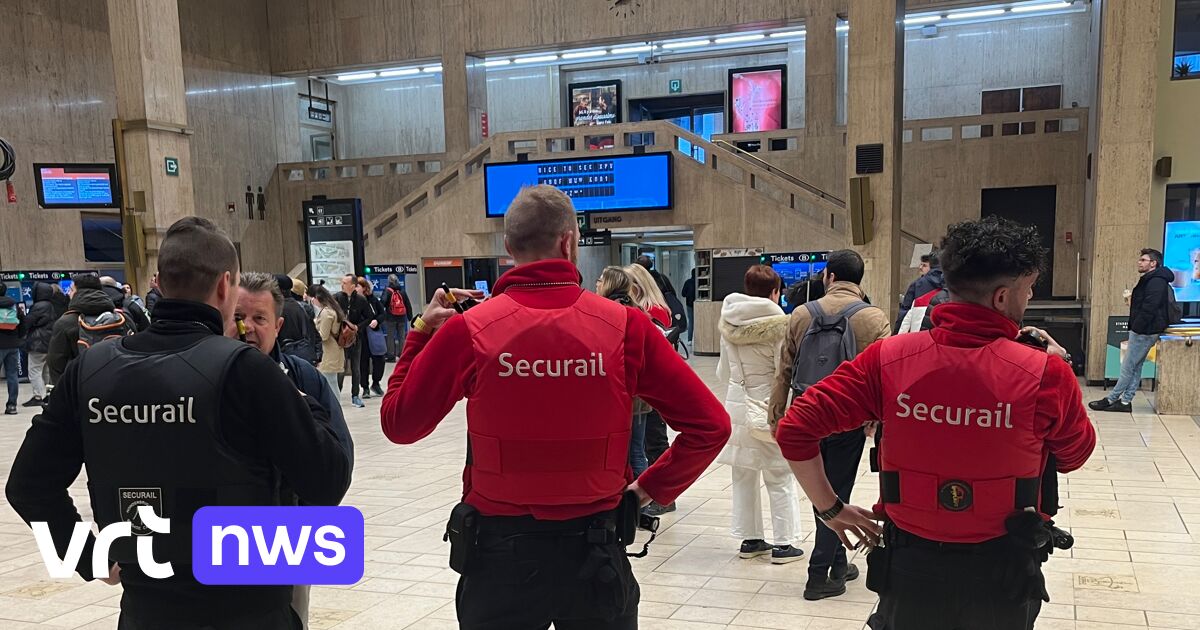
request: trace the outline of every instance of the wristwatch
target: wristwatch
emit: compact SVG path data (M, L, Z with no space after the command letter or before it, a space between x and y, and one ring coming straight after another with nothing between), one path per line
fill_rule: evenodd
M815 505L813 507L814 514L823 522L827 522L838 516L845 506L844 502L839 497L835 502L833 506L824 511L818 511Z

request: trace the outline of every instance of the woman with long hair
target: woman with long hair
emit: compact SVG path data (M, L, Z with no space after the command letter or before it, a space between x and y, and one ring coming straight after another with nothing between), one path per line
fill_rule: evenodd
M626 306L637 307L632 295L636 288L630 277L620 266L608 266L602 272L597 280L596 287L596 293L602 297L613 300Z
M743 293L733 293L724 298L719 324L721 353L717 371L718 380L728 382L725 406L731 417L733 433L717 461L731 466L733 503L732 534L742 540L738 556L745 559L770 554L772 563L780 564L799 560L804 552L793 545L800 540L800 511L795 479L772 434L768 408L783 341L787 334L789 318L779 305L781 278L770 266L756 264L745 273ZM767 489L771 508L773 544L765 541L759 489L764 483Z
M596 283L596 292L600 296L634 308L638 308L634 296L639 290L631 277L623 268L616 266L608 266L602 272ZM649 464L645 448L645 436L646 418L651 409L644 401L635 398L633 404L632 429L629 445L628 459L635 478L647 469Z
M637 289L631 296L637 307L645 312L657 323L664 328L671 328L671 312L664 296L647 269L637 264L631 264L622 268L630 277Z
M341 391L338 385L338 375L342 373L345 367L345 354L338 344L338 337L347 316L332 294L322 285L316 284L309 288L310 299L316 311L314 321L322 342L323 357L317 367L336 393Z
M363 331L367 342L363 347L360 360L362 379L363 399L383 396L384 392L381 385L383 379L386 350L386 337L383 327L383 323L385 311L383 305L374 293L372 285L366 278L359 276L356 282L355 290L367 300L371 314L367 329ZM371 383L370 389L367 383Z

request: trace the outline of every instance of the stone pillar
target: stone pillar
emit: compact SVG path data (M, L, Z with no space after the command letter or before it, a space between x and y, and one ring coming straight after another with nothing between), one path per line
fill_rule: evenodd
M1135 262L1142 247L1159 245L1150 241L1151 193L1153 173L1157 81L1160 70L1157 49L1159 41L1161 0L1111 0L1103 3L1099 77L1097 150L1093 160L1095 187L1092 260L1090 268L1090 306L1088 320L1087 379L1103 380L1108 316L1128 315L1128 306L1124 304L1123 289L1132 287L1136 279Z
M874 238L865 245L856 247L867 263L863 287L875 304L895 315L902 289L899 285L902 120L903 110L903 30L904 0L880 0L876 2L851 2L849 41L847 144L847 177L855 177L855 146L866 144L883 144L883 172L869 175L871 196L874 203Z
M173 222L194 212L190 143L185 95L177 2L161 0L107 0L119 123L124 130L123 178L126 188L123 192L124 206L129 209L138 193L145 193L145 213L142 218L146 239L147 261L140 269L127 263L127 270L134 274L138 292L145 292L150 277L157 268L157 253L159 238ZM165 165L166 157L177 158L178 175L168 175Z
M485 70L482 59L467 55L466 9L461 0L447 0L442 6L442 66L445 149L452 162L483 141L482 134L481 117L487 108L487 87Z
M805 131L807 136L812 137L829 135L833 131L836 114L837 48L836 27L837 17L832 0L811 0L808 5L808 13L805 19L805 119Z

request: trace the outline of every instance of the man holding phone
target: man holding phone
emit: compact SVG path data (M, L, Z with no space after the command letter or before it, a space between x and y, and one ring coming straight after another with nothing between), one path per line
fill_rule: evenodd
M617 536L617 510L629 489L640 504L670 503L701 475L727 441L731 426L726 410L644 314L582 290L577 267L578 229L571 200L558 189L544 185L523 189L505 215L505 245L518 265L498 280L489 299L465 311L468 299L482 299L482 291L438 290L424 314L415 320L383 401L381 423L385 435L394 442L408 445L429 435L462 397L467 399L468 450L463 503L455 508L447 534L454 540L450 562L461 574L457 598L460 627L467 630L484 627L590 629L636 629L640 592L625 553L626 536ZM627 461L633 397L649 401L680 434L665 454L635 481Z
M867 587L880 594L880 604L869 625L890 630L939 630L986 627L1001 630L1031 629L1046 592L1040 566L1052 535L1046 517L1038 512L1043 467L1049 455L1055 455L1059 473L1081 468L1095 447L1096 435L1081 401L1081 392L1063 349L1042 331L1036 331L1046 350L1019 343L1019 325L1047 256L1035 229L994 217L952 225L943 243L942 264L951 300L933 311L935 329L886 339L872 345L796 398L777 428L777 441L821 520L849 547L882 545L868 555ZM822 437L853 428L875 418L883 422L883 437L878 452L882 501L873 511L841 503L825 477L819 447Z

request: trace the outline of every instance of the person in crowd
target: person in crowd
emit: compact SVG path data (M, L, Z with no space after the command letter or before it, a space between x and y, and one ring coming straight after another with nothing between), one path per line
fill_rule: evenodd
M337 393L326 379L307 361L280 351L277 341L279 332L285 324L283 317L285 298L275 275L259 272L247 272L240 275L234 318L242 322L245 329L244 341L268 356L282 369L299 391L319 403L329 415L329 423L349 456L351 471L353 468L353 441L343 415ZM307 629L310 594L310 585L295 585L293 589L292 608ZM280 504L295 505L299 501L284 478ZM235 321L225 334L232 338L241 338Z
M34 301L24 321L25 341L25 349L28 359L28 371L29 381L33 390L32 397L21 406L41 408L46 402L47 395L46 374L46 364L53 327L56 320L56 308L54 304L54 285L36 281L32 288Z
M903 319L897 334L904 334L932 329L932 311L936 306L950 301L949 291L944 287L930 292L913 300L912 306Z
M323 285L314 285L311 289L311 299L316 310L315 324L322 342L323 354L318 369L330 383L331 389L335 392L340 392L341 386L340 378L345 368L346 355L338 344L338 340L346 315L338 302Z
M321 341L312 317L305 310L292 291L294 281L289 276L277 273L274 277L284 299L283 314L284 324L278 335L280 347L282 352L308 361L311 366L320 362L322 355Z
M70 298L67 294L64 294L62 289L59 284L51 284L51 294L50 301L53 308L54 320L57 321L68 309Z
M308 298L308 285L298 278L291 277L292 285L290 294L285 294L285 297L299 302L309 320L314 320L316 316L316 310Z
M675 290L669 278L654 269L654 259L647 255L641 255L636 259L635 263L645 269L654 280L661 293L665 294L676 294Z
M128 284L123 284L122 287L125 295L126 301L134 303L145 312L145 305L141 297L134 293L132 287Z
M44 412L35 418L15 458L6 487L7 500L25 522L46 522L58 555L64 556L80 517L68 489L86 465L93 518L100 528L129 519L134 503L120 490L138 488L152 497L137 497L170 523L170 534L155 533L155 561L172 563L173 576L152 576L143 571L133 538L119 538L109 547L110 570L93 575L92 550L96 540L89 534L76 570L83 579L123 584L119 629L294 629L297 625L291 586L215 587L200 584L192 574L192 515L203 505L279 505L278 475L285 477L297 498L311 504L336 505L347 492L351 471L350 456L321 405L301 393L268 355L222 335L232 325L238 293L239 262L233 243L209 220L188 216L174 223L163 236L157 253L163 298L156 304L154 325L144 333L97 343L66 368ZM146 420L130 422L95 421L96 413L107 418L121 413Z
M150 324L149 318L141 306L128 297L123 285L111 276L101 276L100 281L103 291L112 301L117 310L127 315L136 332L146 331Z
M625 266L624 270L629 276L636 288L632 295L638 307L645 312L663 329L670 329L672 325L671 311L660 289L651 274L643 267L637 264Z
M921 275L909 285L901 301L898 315L893 330L899 331L905 316L911 308L915 299L925 295L932 291L943 288L945 284L944 277L940 262L940 256L937 250L933 250L929 254L921 256Z
M360 369L364 399L374 396L379 397L383 396L382 382L384 376L386 348L386 334L384 330L384 320L386 313L382 304L374 293L370 281L363 277L358 277L355 289L366 299L370 314L366 327L360 329L367 339L361 350ZM371 383L370 389L366 386Z
M152 317L154 307L162 296L161 292L158 285L158 275L156 272L152 277L150 283L150 289L147 293L145 299L145 305L148 315Z
M777 428L777 441L822 522L848 547L880 545L868 554L868 587L880 594L880 602L868 625L893 630L949 630L958 628L1031 629L1046 591L1040 567L1049 539L1045 518L1037 512L1039 479L1048 454L1055 456L1059 473L1080 469L1095 448L1096 435L1083 406L1080 387L1061 347L1040 330L1048 345L1044 350L1018 343L1019 325L1047 255L1035 228L994 217L951 225L941 250L951 301L934 309L935 327L929 331L897 336L872 345L795 399ZM820 440L853 429L874 418L885 428L878 454L882 502L871 511L844 503L826 477ZM882 529L874 520L887 517Z
M725 403L733 427L731 438L716 461L731 466L733 503L732 532L741 542L739 557L747 559L769 554L773 564L784 564L801 559L805 552L793 545L801 540L800 522L801 514L795 480L772 435L768 407L783 340L787 333L789 318L778 304L782 279L769 265L756 265L749 268L744 276L744 293L732 293L723 300L719 326L721 336L717 380L728 384ZM770 501L774 545L765 541L763 526L760 487L765 484Z
M384 289L383 305L386 310L385 321L385 326L387 337L387 354L385 361L394 362L399 353L403 348L412 311L411 303L397 274L389 274L388 279L388 286Z
M20 352L24 342L24 333L26 316L23 303L19 303L6 293L0 293L0 366L5 374L8 396L4 411L5 415L16 415L19 396L19 374Z
M878 308L867 306L860 284L866 270L860 255L850 249L830 252L823 274L825 296L798 308L790 315L789 331L781 351L778 372L770 398L770 416L774 422L782 417L793 392L794 372L798 367L808 372L815 365L830 360L811 349L806 351L805 341L814 341L814 320L846 318L855 343L853 350L857 355L873 343L891 335L888 315ZM846 592L846 583L859 577L859 569L848 562L846 550L840 547L833 532L817 521L814 546L809 562L809 575L803 596L810 600L839 596ZM856 426L824 438L820 444L825 474L843 501L848 501L857 476L866 438L862 421ZM828 364L828 372L837 366Z
M681 289L681 296L685 302L688 327L688 341L692 342L694 338L695 319L694 314L694 306L696 299L696 279L697 273L694 267L691 273Z
M704 384L645 315L581 289L577 264L579 232L571 199L554 187L543 185L522 189L505 215L505 245L517 266L499 278L492 297L458 316L441 289L414 324L383 401L380 425L390 441L407 445L428 436L461 398L467 397L467 430L472 452L464 473L464 498L451 520L470 517L478 524L470 562L457 588L458 621L462 629L567 627L617 629L636 629L640 593L616 527L617 509L629 491L641 506L653 500L669 504L704 472L730 435L729 416ZM632 398L638 396L655 406L680 434L669 451L634 481L626 460ZM455 290L455 300L482 297L482 292ZM451 557L464 550L457 538ZM572 409L571 421L563 421L564 408Z
M596 292L599 296L633 308L638 308L631 295L638 290L627 272L618 266L608 266L601 273L596 284ZM633 405L632 430L629 446L629 461L635 479L643 473L649 466L645 445L646 415L652 411L648 404L635 397Z
M805 281L799 281L789 286L785 298L788 306L785 312L791 313L798 307L810 301L815 301L821 299L825 294L825 289L823 277L815 277Z
M372 318L370 306L367 301L357 289L357 279L352 274L346 274L341 281L341 291L335 296L344 313L346 313L346 321L358 328L358 334L354 344L344 350L346 367L350 371L352 387L351 392L352 405L359 407L365 406L360 395L360 384L362 393L367 394L367 384L362 371L361 358L366 343L367 327ZM339 379L339 392L344 381L345 371Z
M116 314L117 308L113 301L103 289L99 277L89 274L77 274L72 277L71 295L67 310L53 325L46 360L46 371L51 385L56 385L66 369L68 363L79 355L80 327L80 317L99 317L109 313ZM133 321L127 321L127 327L123 334L131 334L136 332Z
M1170 296L1175 273L1163 266L1163 254L1157 250L1148 248L1141 250L1137 263L1137 270L1141 275L1130 296L1129 332L1127 350L1121 362L1120 376L1116 384L1106 397L1089 403L1091 410L1128 413L1132 410L1131 403L1141 383L1143 365L1150 351L1157 343L1161 334L1166 331L1170 323Z

